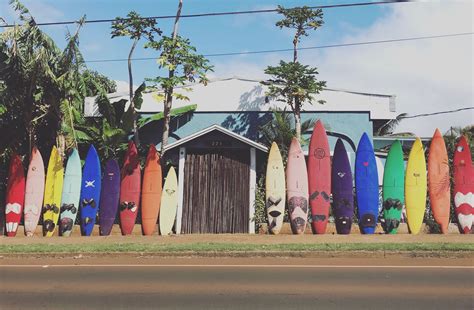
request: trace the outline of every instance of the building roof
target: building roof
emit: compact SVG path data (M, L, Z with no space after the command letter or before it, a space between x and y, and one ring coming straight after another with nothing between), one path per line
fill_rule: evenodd
M245 79L237 77L211 80L207 86L200 84L193 84L182 87L176 88L175 92L182 93L189 97L189 101L174 99L173 107L178 108L185 105L197 104L197 112L230 112L253 111L267 111L273 107L285 108L284 103L266 98L267 87L256 80ZM315 99L327 101L323 106L317 103L304 105L303 110L309 112L326 112L330 111L359 112L368 112L371 119L389 120L396 118L396 111L395 96L338 89L326 88ZM143 102L140 112L145 113L154 113L161 112L163 105L157 103L153 97L156 92L144 92L143 97ZM93 97L88 97L85 101L84 111L86 116L100 116ZM108 94L111 101L128 98L128 92Z
M182 145L204 135L209 133L213 131L218 131L227 135L244 143L248 145L264 152L268 152L268 148L261 144L249 139L234 132L224 128L216 124L208 127L195 133L194 133L174 142L169 144L165 146L165 150L167 151Z

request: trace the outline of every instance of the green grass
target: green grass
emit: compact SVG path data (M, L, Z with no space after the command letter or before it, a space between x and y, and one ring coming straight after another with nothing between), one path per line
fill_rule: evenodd
M238 252L282 252L287 253L303 251L305 252L318 251L410 251L426 252L439 251L448 252L463 251L465 252L474 251L474 244L468 243L375 243L371 244L365 243L326 243L304 244L271 244L273 245L251 244L213 243L166 244L115 243L113 244L30 244L8 245L0 245L0 253L107 253L121 253L132 252L155 253L175 253L192 252L196 253L217 252L227 253Z

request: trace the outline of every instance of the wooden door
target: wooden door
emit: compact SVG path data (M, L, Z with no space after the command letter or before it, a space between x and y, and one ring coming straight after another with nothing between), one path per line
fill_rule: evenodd
M229 150L210 152L194 151L187 152L184 170L184 192L182 222L181 233L247 233L249 217L249 150Z

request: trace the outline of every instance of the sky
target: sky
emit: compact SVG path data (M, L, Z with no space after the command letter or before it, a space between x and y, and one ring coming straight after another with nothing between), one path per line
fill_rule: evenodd
M458 37L300 51L300 61L319 68L319 79L327 80L327 87L373 93L392 94L397 96L397 112L413 115L474 106L473 57L473 35ZM434 0L416 2L344 8L324 9L324 26L302 39L301 47L461 33L473 32L473 0ZM208 54L292 48L292 32L274 27L280 15L273 13L180 19L179 34L189 38L200 54ZM38 22L49 22L79 19L84 14L88 20L124 17L131 9L144 16L172 15L176 14L177 0L23 0ZM210 78L223 78L233 76L254 79L266 79L264 72L265 66L277 64L280 60L291 60L292 52L264 54L214 57L209 58L215 69ZM81 31L80 47L86 61L127 58L131 40L124 38L110 38L110 23L97 24L86 24ZM366 2L362 0L315 1L291 0L284 1L216 0L184 0L183 14L264 9L274 8L279 4L289 7L307 5ZM396 132L410 131L423 136L431 136L437 126L444 132L452 126L465 126L474 123L474 110L402 121ZM88 67L119 81L128 81L127 62L89 62ZM161 74L155 60L133 62L134 84L138 84L146 78L152 78ZM56 42L60 47L64 47L66 33L75 29L75 25L42 27ZM16 15L8 5L9 0L0 0L0 15L9 23L15 22ZM137 48L134 57L156 57L159 53L143 48L143 41ZM159 20L158 25L166 34L171 35L173 20ZM120 89L126 89L127 82L119 82Z

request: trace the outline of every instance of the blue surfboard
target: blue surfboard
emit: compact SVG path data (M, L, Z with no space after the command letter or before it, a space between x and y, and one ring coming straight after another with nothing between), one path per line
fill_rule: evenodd
M77 149L73 149L69 156L64 176L59 223L59 231L61 236L70 236L71 232L72 232L79 208L80 195L81 191L81 180L82 176L81 171L81 161Z
M379 189L377 165L372 144L367 134L364 133L359 142L356 154L355 174L356 197L358 208L358 218L360 230L362 234L373 234L376 228L378 215L379 195Z
M90 236L94 226L99 207L101 187L101 170L99 158L96 150L93 145L91 145L86 158L83 169L81 191L80 205L81 223L81 231L83 236Z

